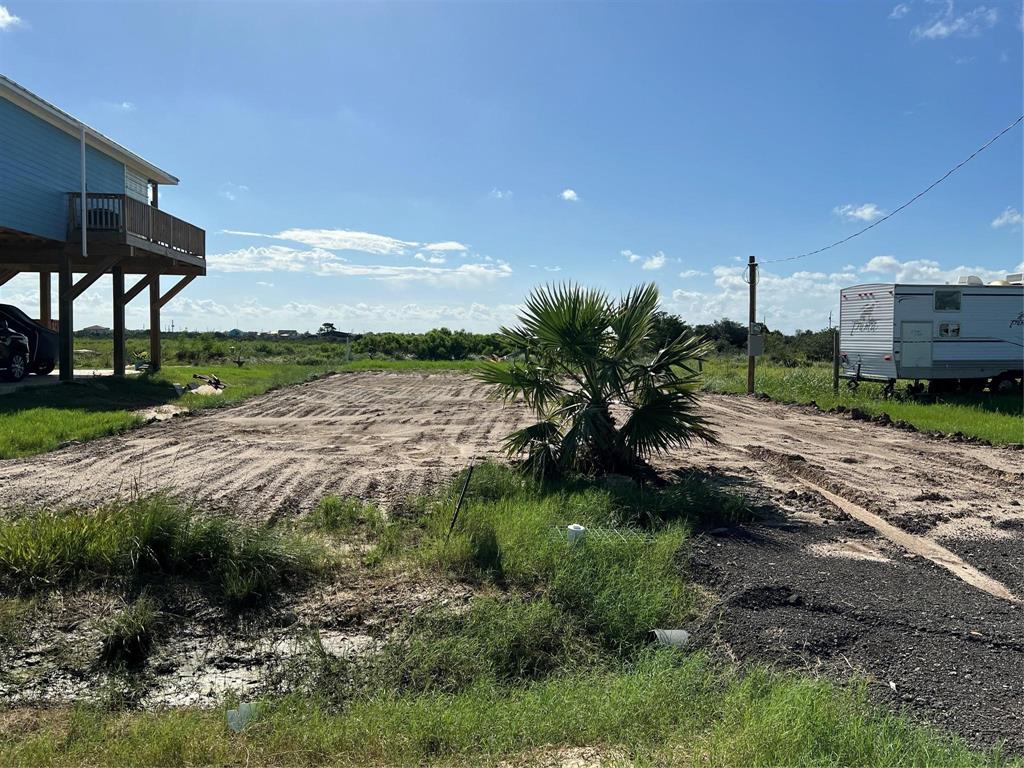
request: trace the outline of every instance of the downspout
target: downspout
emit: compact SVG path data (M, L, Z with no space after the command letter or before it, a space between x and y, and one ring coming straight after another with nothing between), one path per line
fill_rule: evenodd
M87 243L86 202L86 137L85 126L81 124L80 135L80 153L81 175L80 207L81 225L81 256L86 259L88 255Z

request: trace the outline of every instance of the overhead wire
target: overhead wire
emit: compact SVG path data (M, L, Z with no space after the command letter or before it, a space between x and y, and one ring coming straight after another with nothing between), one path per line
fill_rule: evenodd
M894 210L852 234L826 246L797 255L775 259L764 260L763 264L793 261L809 257L831 249L848 242L874 228L901 212L948 178L1024 120L1024 114L994 136L959 163L950 169L942 176Z

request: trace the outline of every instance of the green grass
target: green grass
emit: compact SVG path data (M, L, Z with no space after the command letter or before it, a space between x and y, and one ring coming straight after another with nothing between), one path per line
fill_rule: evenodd
M960 742L913 725L900 717L879 714L868 705L863 689L839 690L826 683L756 669L743 675L716 668L704 658L663 650L641 654L633 664L618 669L558 676L520 687L479 684L456 694L372 695L338 710L316 699L293 696L269 703L241 734L232 734L225 726L224 711L191 709L114 714L90 708L41 712L0 730L0 764L14 766L135 765L354 765L493 764L503 757L522 756L524 764L549 745L590 746L640 765L829 766L994 766L1008 763L996 753L974 754Z
M440 502L429 507L422 519L423 533L412 556L431 569L440 568L458 578L515 586L524 590L544 589L553 603L576 618L584 632L619 652L638 647L652 627L675 627L690 617L695 604L692 593L680 579L675 559L691 528L684 509L679 510L654 530L639 530L621 523L623 516L632 514L633 495L592 481L541 488L499 465L483 465L476 470L453 534L447 541L453 504ZM591 529L582 544L570 547L565 536L565 527L574 522ZM457 479L451 491L461 487Z
M306 539L269 529L251 526L223 517L202 515L159 495L125 502L113 502L94 511L33 511L0 520L0 588L21 593L67 583L118 581L133 582L143 578L167 574L208 581L219 597L237 603L260 597L317 571L325 564L320 550Z
M322 498L311 513L308 519L309 525L316 530L331 533L350 533L360 529L365 529L371 534L379 531L385 524L383 515L375 505L354 498L337 496L332 494Z
M995 395L951 395L930 403L898 398L887 399L883 398L880 384L864 382L855 393L841 381L840 393L833 394L831 386L831 366L823 363L796 367L783 367L759 361L755 379L755 391L780 402L808 404L812 403L827 411L837 407L858 408L872 418L886 413L892 421L903 421L921 431L948 434L960 433L999 445L1024 443L1024 401L1019 394ZM730 393L746 393L746 358L718 358L707 361L704 366L704 387L707 391Z
M162 619L158 606L152 598L143 595L114 614L103 619L99 624L102 635L100 659L107 665L113 667L140 667L148 655Z

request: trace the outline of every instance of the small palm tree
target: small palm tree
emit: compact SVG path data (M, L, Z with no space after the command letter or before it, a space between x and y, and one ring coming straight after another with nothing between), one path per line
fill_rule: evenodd
M535 412L538 422L510 434L503 445L511 458L525 454L524 469L542 477L565 471L636 474L650 455L699 440L714 443L714 432L696 409L695 388L699 375L692 362L711 352L710 343L684 332L661 349L652 349L651 337L659 296L654 283L637 287L616 302L604 292L569 284L536 288L527 299L518 328L501 328L500 335L516 353L513 363L485 362L475 374L479 380L495 386L495 394L508 402L521 397Z

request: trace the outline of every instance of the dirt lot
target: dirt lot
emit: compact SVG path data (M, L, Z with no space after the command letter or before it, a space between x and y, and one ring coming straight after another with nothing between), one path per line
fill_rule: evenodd
M698 536L689 555L692 577L718 594L721 600L694 629L697 642L731 658L770 661L839 678L867 676L873 696L893 708L905 707L984 746L1005 738L1011 752L1024 753L1024 555L1024 509L1020 501L1024 452L935 439L809 409L723 396L708 396L704 401L720 431L721 444L677 453L658 462L666 472L696 464L747 494L765 516L761 523ZM302 511L325 492L351 494L388 505L426 489L466 463L494 456L501 437L524 418L524 411L487 400L481 387L460 374L362 373L340 375L272 393L229 409L158 423L122 436L74 446L32 459L0 462L0 491L8 503L95 501L115 493L166 487L212 506L230 507L251 518L265 519ZM259 666L269 652L239 630L221 658L167 672L187 678ZM176 688L155 701L181 700ZM348 641L376 633L361 626ZM312 614L327 621L330 611Z
M483 387L465 376L446 374L360 372L346 373L269 393L235 406L193 416L182 416L119 436L76 445L31 459L0 461L0 487L7 504L95 502L119 493L168 489L213 508L221 506L263 520L310 507L327 492L351 495L388 505L424 491L470 461L494 457L502 436L514 427L521 409L503 409L486 399Z

